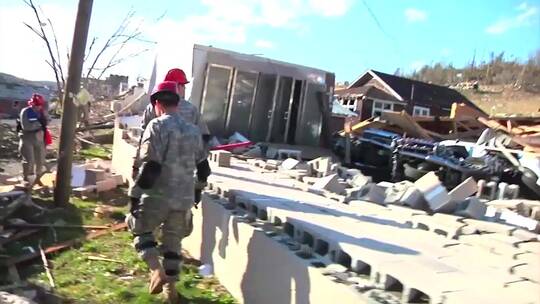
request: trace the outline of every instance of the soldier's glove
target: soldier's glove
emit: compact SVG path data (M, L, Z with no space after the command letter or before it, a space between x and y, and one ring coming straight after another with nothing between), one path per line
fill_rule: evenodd
M132 197L130 197L130 211L131 215L135 218L138 218L140 211L140 198Z

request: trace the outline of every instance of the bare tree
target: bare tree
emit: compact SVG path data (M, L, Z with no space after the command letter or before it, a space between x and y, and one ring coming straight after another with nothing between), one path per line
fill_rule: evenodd
M47 48L49 56L49 60L45 60L48 65L50 66L54 73L57 86L57 92L58 96L62 96L62 92L65 82L63 75L62 66L59 61L60 59L58 45L55 32L51 22L49 18L47 18L48 24L49 24L53 35L56 49L56 56L53 52L52 47L47 34L44 28L47 24L47 23L43 22L39 12L38 11L32 0L23 0L33 11L39 27L39 30L25 22L23 23L39 37L43 40Z
M144 39L142 31L142 22L133 27L135 11L131 8L115 31L111 34L95 55L91 57L98 44L99 38L93 37L88 48L84 59L85 63L89 65L83 78L87 84L89 79L94 77L94 72L98 73L96 79L101 79L109 69L122 63L127 60L138 56L148 51L148 48L142 48L134 53L125 54L126 47L134 42L141 42L144 44L155 44L155 42ZM49 59L45 61L53 70L56 79L58 96L62 96L62 91L65 84L65 80L58 42L53 23L50 18L44 17L45 13L35 5L33 0L22 0L33 10L38 26L36 27L24 22L28 28L44 41L48 51ZM67 49L67 62L69 61L69 49ZM50 28L50 32L46 31L45 27ZM43 20L47 20L46 24ZM163 18L164 14L159 19Z

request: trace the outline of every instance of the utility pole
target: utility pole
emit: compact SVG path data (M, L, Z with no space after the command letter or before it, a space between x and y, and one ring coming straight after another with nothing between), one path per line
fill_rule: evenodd
M77 116L77 108L72 99L78 94L80 88L81 76L91 15L93 0L79 0L78 8L72 45L68 69L68 75L64 92L61 132L58 156L58 165L56 177L56 187L54 193L55 205L64 205L68 204L71 190L71 176L73 155Z

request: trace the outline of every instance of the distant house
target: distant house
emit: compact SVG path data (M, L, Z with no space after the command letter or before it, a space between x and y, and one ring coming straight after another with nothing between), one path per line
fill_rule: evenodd
M128 76L116 75L112 74L104 80L91 78L83 79L83 85L90 93L93 96L97 99L109 99L124 93L129 89L128 84Z
M19 83L6 81L0 77L0 118L16 117L22 108L27 106L27 102L31 97L33 93L37 93L43 95L48 102L55 95L53 90L46 86L42 86L25 83Z
M336 98L344 107L359 114L360 118L364 120L374 116L379 116L384 111L405 111L411 115L416 116L447 116L450 114L452 103L464 103L477 109L467 98L455 90L442 86L427 83L384 73L373 70L368 70L345 89L335 91Z

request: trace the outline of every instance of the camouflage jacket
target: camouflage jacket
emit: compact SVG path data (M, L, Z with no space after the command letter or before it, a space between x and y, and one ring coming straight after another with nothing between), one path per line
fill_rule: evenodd
M160 163L162 167L161 174L155 183L152 189L144 190L135 185L130 190L130 195L137 197L144 195L151 196L170 205L173 209L186 210L192 207L194 199L194 171L197 164L205 159L201 134L197 127L184 121L178 113L163 115L150 121L143 134L140 149L140 159L142 164L151 160Z
M192 104L185 100L180 100L178 107L178 112L182 118L187 122L198 126L202 134L209 134L208 128L204 122L200 119L200 115L197 108ZM144 131L149 123L152 119L156 118L155 110L153 106L149 103L144 112L142 118L141 127ZM134 167L138 167L141 163L140 158L140 148L141 144L139 141L139 146L136 153L134 161ZM142 142L142 135L140 140Z

